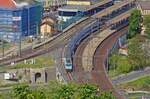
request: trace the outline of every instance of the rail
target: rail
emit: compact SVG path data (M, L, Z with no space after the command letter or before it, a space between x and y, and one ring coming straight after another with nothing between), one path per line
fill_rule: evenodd
M82 72L86 72L90 73L91 76L92 74L91 82L93 81L105 90L112 90L114 95L118 98L116 99L123 99L123 97L114 89L112 84L108 77L107 78L106 68L105 64L107 61L108 54L110 50L109 50L106 48L104 48L105 52L100 54L102 56L95 56L96 52L99 46L101 48L105 46L105 45L101 44L104 43L107 38L111 38L109 37L114 36L113 40L114 39L118 39L116 37L122 36L120 32L122 28L127 26L126 22L121 24L119 24L123 26L112 30L111 28L112 24L119 23L123 20L128 18L129 16L129 12L131 11L128 11L124 13L112 19L112 20L120 18L116 21L112 21L116 23L114 23L108 24L110 25L109 29L107 29L100 33L93 36L96 36L96 40L95 39L91 39L90 41L83 45L85 47L83 48L78 48L83 50L82 51L82 53L78 52L75 52L73 59L74 66L74 70L73 74L77 73L78 71ZM85 82L87 80L83 80L84 78L85 73L81 74L78 73L79 79L79 81ZM90 44L94 42L92 41L97 41L93 44L92 44L92 48L90 45L87 44ZM105 83L100 82L102 79ZM102 69L98 69L100 65ZM80 60L76 58L79 58L80 57L78 56L81 56ZM90 55L88 52L88 50L90 50ZM119 31L119 33L117 32L115 31ZM87 66L86 68L85 70L85 66ZM78 45L81 47L83 46ZM77 53L79 53L80 54L75 54ZM88 56L85 55L89 54ZM97 64L102 63L99 65ZM113 44L112 41L111 44ZM99 78L100 76L101 78L101 79ZM81 78L82 80L80 80ZM109 47L110 49L110 46ZM82 67L79 67L80 66Z

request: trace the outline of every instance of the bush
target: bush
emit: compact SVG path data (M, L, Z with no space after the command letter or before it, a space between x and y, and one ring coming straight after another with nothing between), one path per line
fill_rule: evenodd
M13 88L12 92L14 97L10 99L115 99L115 98L112 94L111 92L106 92L99 90L98 91L98 87L94 85L88 84L76 85L78 84L60 84L56 82L55 84L53 83L52 85L52 83L48 86L43 88L31 89L29 86L25 85L19 85Z

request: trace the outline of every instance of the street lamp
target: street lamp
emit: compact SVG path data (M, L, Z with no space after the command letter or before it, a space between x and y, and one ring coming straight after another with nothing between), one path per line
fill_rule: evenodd
M19 56L21 56L21 34L19 37Z
M2 33L0 37L2 38L0 38L2 47L2 57L4 57L4 39Z

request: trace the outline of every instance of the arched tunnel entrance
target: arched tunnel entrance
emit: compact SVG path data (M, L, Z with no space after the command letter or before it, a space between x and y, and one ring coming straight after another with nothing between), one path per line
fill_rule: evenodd
M39 82L37 81L41 79L41 73L37 72L35 75L35 82Z

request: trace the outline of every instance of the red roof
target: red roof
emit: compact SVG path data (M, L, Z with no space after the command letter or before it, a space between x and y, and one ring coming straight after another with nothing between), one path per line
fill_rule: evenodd
M15 8L16 6L14 2L16 1L10 0L0 0L0 7L9 8Z

